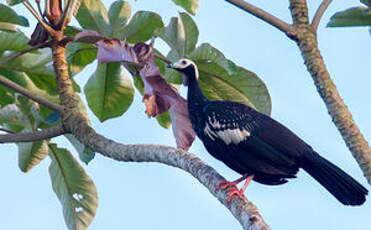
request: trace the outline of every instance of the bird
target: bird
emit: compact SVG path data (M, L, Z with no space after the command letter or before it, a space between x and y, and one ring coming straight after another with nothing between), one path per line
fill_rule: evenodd
M191 60L184 58L166 66L182 73L182 84L188 87L187 96L187 106L190 120L198 138L202 141L207 151L214 157L242 176L234 181L221 180L215 188L228 191L228 203L236 195L241 198L248 185L252 180L265 185L281 185L296 177L297 172L302 169L308 173L339 201L343 204L353 206L361 205L365 202L368 190L337 166L318 154L314 149L286 127L269 116L259 112L250 106L236 102L221 100L211 101L204 96L199 84L199 72L196 64ZM244 185L239 190L237 185L245 179Z

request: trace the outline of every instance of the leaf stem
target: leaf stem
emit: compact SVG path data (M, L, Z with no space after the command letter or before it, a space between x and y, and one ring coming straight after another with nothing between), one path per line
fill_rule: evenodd
M50 26L40 17L36 11L28 1L24 1L23 4L31 13L46 30L51 36L55 35L56 33L56 31Z

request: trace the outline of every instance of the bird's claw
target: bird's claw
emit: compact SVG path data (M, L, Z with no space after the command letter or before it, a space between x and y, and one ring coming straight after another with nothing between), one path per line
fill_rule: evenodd
M224 181L219 182L216 187L217 190L225 190L226 188L236 186L236 183L234 182L230 182L226 180L222 180Z
M243 194L244 196L243 191L240 190L235 186L233 187L228 188L228 191L229 193L227 201L230 202L232 200L233 196L233 195L237 195L240 198L242 198Z

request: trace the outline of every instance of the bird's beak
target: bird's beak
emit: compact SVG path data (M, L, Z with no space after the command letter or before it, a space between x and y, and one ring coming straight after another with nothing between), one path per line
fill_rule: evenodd
M175 68L173 63L169 63L165 66L168 68L170 68L174 69Z

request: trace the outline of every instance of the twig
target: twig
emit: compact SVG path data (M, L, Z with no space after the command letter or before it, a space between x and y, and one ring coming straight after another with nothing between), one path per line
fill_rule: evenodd
M326 10L330 4L331 4L332 0L323 0L316 12L311 24L315 32L316 30L317 32L318 26L323 15Z
M273 26L277 28L283 32L287 34L292 34L295 28L291 25L274 16L267 12L253 5L242 0L226 0L227 2L232 4L245 11L259 18Z
M0 127L0 131L1 131L12 134L15 133L14 131L10 130Z
M46 42L41 43L29 48L29 49L24 50L13 54L9 56L4 58L0 63L0 66L2 66L18 57L22 55L37 49L46 47L50 45L51 43L50 41L46 41Z
M64 107L57 104L55 104L49 101L44 98L34 94L32 92L17 84L12 81L1 75L0 76L0 83L12 89L17 92L22 94L27 97L51 109L52 109L61 114L63 111Z
M46 30L51 36L55 35L56 33L56 31L50 26L40 17L36 11L28 1L23 1L25 2L22 2L25 7L29 10L38 21Z
M6 134L0 135L0 143L9 143L26 142L30 142L48 139L48 138L52 138L66 133L63 128L62 125L58 125L50 128L39 131L36 131L24 133L18 133Z

